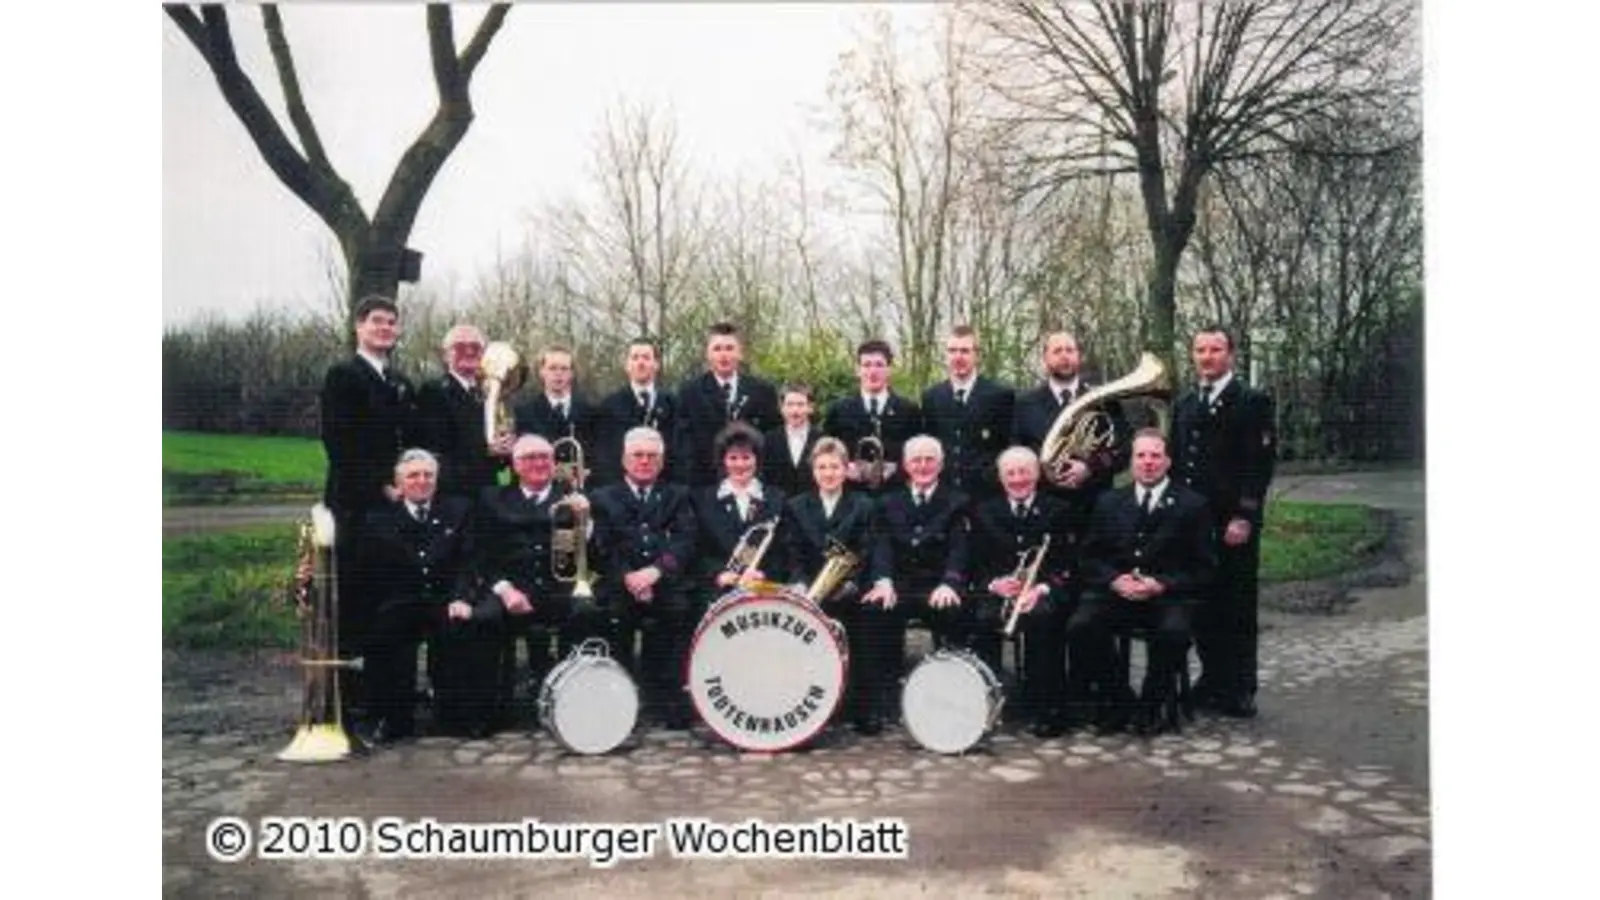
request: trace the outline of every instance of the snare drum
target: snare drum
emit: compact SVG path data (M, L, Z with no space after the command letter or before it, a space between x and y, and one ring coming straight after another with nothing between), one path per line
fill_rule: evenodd
M635 684L623 666L609 656L609 648L603 639L591 638L572 650L568 657L553 667L542 684L538 700L539 720L562 746L575 753L592 755L607 753L621 745L634 731L639 710L639 698Z
M758 583L734 589L711 606L695 631L687 665L687 685L697 713L710 729L731 745L744 750L770 752L793 749L821 732L842 700L848 671L848 648L843 628L800 594L776 584Z
M1001 681L979 657L965 650L942 649L931 653L914 669L906 681L902 695L903 721L909 733L924 748L940 753L959 754L973 747L996 726L1005 699Z

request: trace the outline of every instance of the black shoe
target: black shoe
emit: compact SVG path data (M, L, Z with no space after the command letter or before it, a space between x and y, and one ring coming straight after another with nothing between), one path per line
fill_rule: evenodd
M1257 708L1253 697L1248 695L1227 698L1217 705L1216 709L1221 715L1232 718L1249 719L1257 716Z
M363 742L371 746L390 745L411 739L414 735L414 725L407 723L399 723L389 719L381 719L367 731L358 735Z
M867 717L858 718L855 723L855 728L858 733L867 736L875 736L881 734L883 730L883 723L882 719L876 716L865 716Z
M1067 729L1065 720L1059 716L1050 716L1039 720L1033 725L1031 732L1034 737L1042 739L1047 739L1059 737L1066 733Z
M664 718L664 729L671 731L691 731L694 721L694 716L687 710L671 710Z

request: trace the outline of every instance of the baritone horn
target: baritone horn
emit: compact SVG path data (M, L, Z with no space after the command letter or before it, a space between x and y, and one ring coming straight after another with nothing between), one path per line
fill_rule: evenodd
M587 548L589 517L588 510L579 511L573 501L582 495L569 494L551 505L551 574L558 582L574 584L572 596L575 601L587 601L594 599L593 576L588 564ZM563 518L570 521L562 523Z
M487 345L480 361L479 376L484 385L484 423L486 444L492 446L498 441L515 433L515 423L505 398L518 390L527 378L527 367L510 343L496 341Z
M300 723L291 744L277 755L280 760L295 762L323 762L347 758L360 749L344 728L339 673L340 668L362 669L361 661L339 659L339 601L334 544L336 530L333 515L327 507L319 503L311 509L311 519L300 527L301 556L296 589L297 613L301 622L301 664L304 682ZM299 581L300 573L309 568L309 581Z
M1032 590L1036 583L1040 566L1048 551L1051 536L1046 534L1040 544L1020 554L1019 564L1013 576L1022 583L1016 596L1009 601L1010 612L1006 619L1003 632L1006 637L1013 635L1021 613L1022 599Z
M1119 438L1109 415L1095 408L1103 403L1138 397L1152 397L1167 401L1171 398L1173 381L1166 365L1153 354L1146 352L1133 372L1117 380L1091 389L1076 399L1059 413L1042 442L1039 454L1041 469L1052 483L1061 484L1073 458L1086 459L1095 453L1112 446Z
M816 605L831 597L860 569L862 562L860 558L841 543L830 539L825 555L824 564L805 594L806 598Z
M748 573L760 570L761 563L772 543L777 532L780 516L775 517L752 525L744 531L730 556L724 570L737 576L742 582Z

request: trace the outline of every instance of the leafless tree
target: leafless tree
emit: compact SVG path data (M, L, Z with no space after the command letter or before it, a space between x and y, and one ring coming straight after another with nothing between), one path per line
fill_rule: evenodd
M1219 166L1238 160L1281 153L1359 154L1387 149L1347 145L1333 130L1318 133L1331 142L1314 146L1303 143L1296 125L1325 117L1332 109L1384 106L1412 73L1392 60L1408 50L1416 9L1411 0L1243 0L1179 2L1006 0L996 4L973 4L967 13L986 37L986 54L976 55L984 78L1006 102L991 120L1028 192L1044 197L1083 177L1137 176L1152 254L1148 278L1146 347L1167 356L1173 352L1178 268L1193 231L1202 187Z
M299 146L292 142L237 58L226 8L216 3L201 6L166 4L165 13L197 49L212 72L225 99L276 177L329 227L337 238L348 273L348 304L371 293L393 296L412 256L405 247L424 198L443 165L466 134L474 116L469 90L472 78L509 11L509 4L490 5L465 48L457 51L452 9L446 4L429 4L425 12L438 105L430 121L402 155L374 212L369 216L326 152L302 91L288 39L276 4L261 6L263 25L289 119Z

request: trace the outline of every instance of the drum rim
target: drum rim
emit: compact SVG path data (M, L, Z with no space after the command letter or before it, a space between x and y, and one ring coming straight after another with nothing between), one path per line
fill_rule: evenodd
M637 731L641 703L637 684L623 665L611 657L573 655L557 663L545 677L537 702L537 712L543 729L568 752L585 756L600 756L608 754L623 746ZM604 749L592 750L579 747L556 727L556 713L559 683L568 680L572 674L588 667L596 667L610 670L622 676L622 682L628 686L633 708L633 723L618 741Z
M974 653L949 652L947 647L926 655L907 676L901 692L901 709L902 723L915 742L924 749L946 755L961 755L978 746L994 732L996 714L1004 705L1004 695L995 688L1003 689L1003 683L998 681L989 667ZM978 667L966 666L974 672L981 687L986 688L986 695L992 698L998 694L999 700L982 720L976 735L970 742L956 749L947 749L935 746L920 733L907 702L910 687L918 672L929 664L954 662L964 665L975 662Z
M839 690L816 729L784 745L751 747L736 742L713 725L701 704L700 696L693 688L691 677L694 653L709 625L711 617L709 608L691 638L683 669L683 681L697 715L705 726L726 743L738 750L747 752L774 753L792 750L815 738L825 731L839 709L848 690L848 651L833 628L825 628L838 652L837 659ZM759 582L740 588L735 588L723 597L732 597L736 591L744 590L747 594L729 601L717 610L722 612L746 603L768 600L778 600L802 607L814 613L825 622L834 621L824 613L818 605L772 582Z

